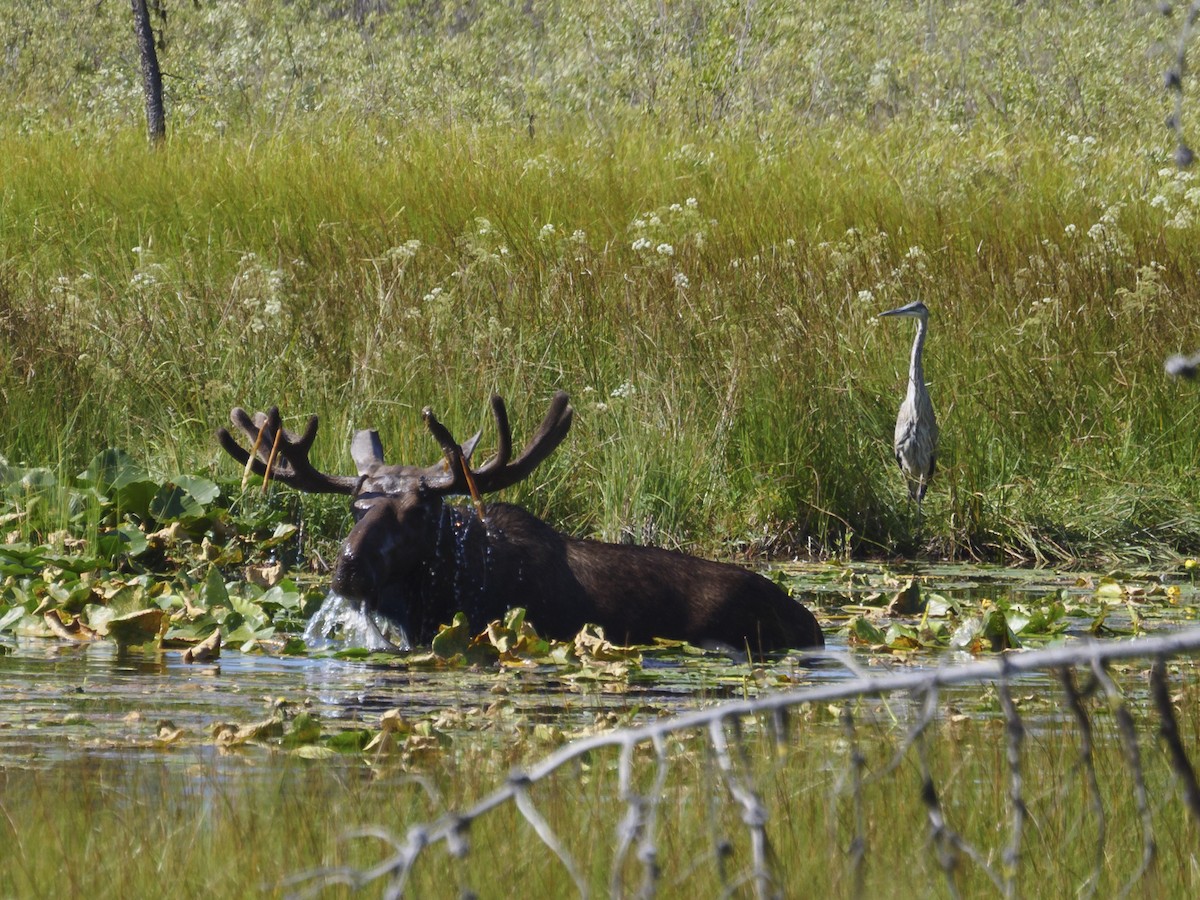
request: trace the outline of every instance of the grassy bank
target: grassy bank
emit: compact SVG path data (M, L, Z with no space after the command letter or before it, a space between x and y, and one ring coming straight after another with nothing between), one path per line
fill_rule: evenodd
M1200 548L1196 433L1200 394L1163 378L1162 358L1200 343L1192 179L1171 169L1154 49L1171 27L1142 13L1072 8L1057 16L984 2L930 21L925 6L870 15L817 5L811 20L699 3L692 32L671 15L657 24L668 63L601 34L632 28L647 11L557 13L537 23L466 16L461 26L382 13L357 20L297 4L276 19L223 6L175 18L163 65L177 65L171 137L159 153L144 148L136 86L117 77L124 17L79 19L75 78L35 85L28 40L4 72L14 127L0 141L0 452L12 466L47 466L67 481L104 446L120 446L164 476L188 470L237 475L211 438L233 404L323 417L315 456L326 469L347 470L346 438L354 427L379 426L391 460L424 463L438 456L418 417L427 403L460 435L487 426L486 394L507 396L518 442L532 430L554 388L567 389L579 413L570 439L514 497L573 532L689 546L705 551L930 553L1030 560L1153 556ZM889 451L912 331L874 314L920 297L933 311L926 367L944 438L938 476L918 528ZM590 67L575 59L588 45L604 57ZM308 42L322 28L332 42L324 54ZM657 71L653 103L639 85Z

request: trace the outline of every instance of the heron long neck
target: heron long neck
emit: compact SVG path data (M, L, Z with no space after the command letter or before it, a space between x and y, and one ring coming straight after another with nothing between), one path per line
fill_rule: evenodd
M927 320L923 317L917 319L917 330L912 349L909 374L909 390L913 391L923 386L924 382L922 356L927 330Z

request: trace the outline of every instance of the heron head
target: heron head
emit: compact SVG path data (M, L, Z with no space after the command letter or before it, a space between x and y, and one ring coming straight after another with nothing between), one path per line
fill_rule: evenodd
M893 316L904 317L913 317L927 320L929 313L928 309L922 301L915 301L906 305L879 314L879 317L889 317Z

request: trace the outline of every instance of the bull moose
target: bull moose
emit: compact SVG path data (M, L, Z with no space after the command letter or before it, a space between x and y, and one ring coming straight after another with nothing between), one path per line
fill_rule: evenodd
M357 431L350 446L358 475L332 475L317 471L308 458L319 424L314 414L301 435L284 429L278 408L250 415L241 408L232 409L231 422L253 442L249 452L223 427L217 432L221 445L235 459L258 474L306 492L349 494L355 523L334 561L332 589L360 609L381 614L401 628L412 644L426 644L457 610L465 613L473 629L480 630L512 608L525 607L528 619L547 637L570 640L586 623L601 625L610 641L647 644L655 637L759 651L824 646L823 634L813 614L771 581L746 569L658 548L607 543L562 534L520 506L503 503L483 504L479 497L524 480L565 438L574 415L565 392L555 394L544 420L524 450L514 459L505 401L494 395L490 400L499 436L495 456L473 470L469 461L480 434L461 446L427 407L423 412L425 424L442 448L445 460L428 467L385 464L379 435L373 430ZM476 508L444 503L450 495L472 495Z

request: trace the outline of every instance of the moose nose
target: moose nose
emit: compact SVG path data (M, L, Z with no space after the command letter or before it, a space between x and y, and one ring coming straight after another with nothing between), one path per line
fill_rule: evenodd
M377 581L375 567L369 557L357 552L347 544L342 547L335 564L331 588L338 594L347 599L362 602L372 595Z

